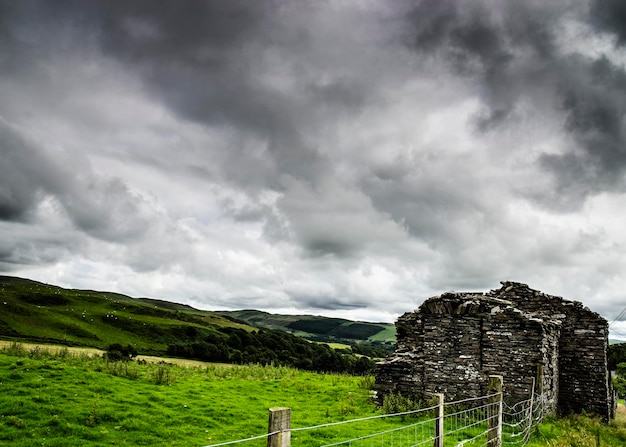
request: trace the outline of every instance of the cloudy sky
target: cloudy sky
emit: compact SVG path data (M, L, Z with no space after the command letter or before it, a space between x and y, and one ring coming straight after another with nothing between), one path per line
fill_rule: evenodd
M499 287L499 280L520 281L545 292L581 301L612 322L626 306L626 4L619 0L472 0L218 0L168 1L0 0L0 272L68 287L98 289L176 301L208 310L254 308L272 312L309 313L389 323L430 296L451 290L485 291ZM613 336L626 336L626 321L612 324Z

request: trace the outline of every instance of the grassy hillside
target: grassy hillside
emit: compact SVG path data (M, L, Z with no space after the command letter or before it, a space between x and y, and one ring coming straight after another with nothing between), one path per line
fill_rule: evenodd
M237 323L211 312L202 311L186 306L157 300L137 299L119 294L86 290L71 290L20 278L0 276L0 338L54 342L105 348L111 343L132 344L142 353L164 353L170 344L187 342L192 334L206 336L214 335L219 328L232 327L250 331L255 328L245 323Z
M130 345L141 354L168 355L216 362L275 364L286 365L321 371L346 371L361 373L373 367L373 361L358 356L375 358L384 356L386 352L373 346L385 346L385 342L365 340L389 331L388 326L319 317L294 317L276 316L256 311L221 313L198 310L186 305L146 298L133 298L119 294L89 290L73 290L14 277L0 276L0 338L12 340L58 343L75 346L87 346L105 349L111 344ZM351 344L363 342L358 346L339 351L308 342L293 334L310 336L310 340L341 340Z
M374 346L391 348L395 343L395 325L390 323L374 323L353 321L344 319L307 315L289 315L273 314L256 310L239 310L237 311L219 311L218 314L231 318L235 321L241 321L261 327L284 330L299 336L318 341L343 343L350 344L361 343Z

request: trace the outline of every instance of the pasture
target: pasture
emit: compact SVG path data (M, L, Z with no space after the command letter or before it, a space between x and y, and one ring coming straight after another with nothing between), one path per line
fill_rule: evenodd
M175 364L173 359L152 358L135 362L106 362L98 352L12 343L0 346L0 445L23 447L36 445L49 446L188 446L198 447L261 435L267 432L268 408L279 406L292 408L292 428L308 427L384 414L369 397L373 378L334 374L321 374L282 367L249 365L240 366L199 363L189 366ZM533 447L602 446L626 446L626 413L621 405L616 420L605 426L597 418L582 416L546 419L535 431L529 445ZM344 433L337 427L323 432L293 431L291 441L293 446L319 446L342 439L407 425L401 417L370 420L351 429L353 433ZM265 446L265 438L257 442L240 444L246 447Z
M0 350L0 444L16 446L80 446L101 445L200 446L267 433L268 408L278 406L292 407L294 426L304 426L374 414L378 410L368 397L372 378L333 374L319 374L282 367L215 365L183 366L172 363L132 362L107 362L97 355L11 344Z

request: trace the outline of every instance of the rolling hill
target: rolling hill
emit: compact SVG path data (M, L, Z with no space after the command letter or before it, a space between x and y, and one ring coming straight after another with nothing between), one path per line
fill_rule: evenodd
M0 275L0 337L5 339L57 343L79 346L88 346L104 349L115 342L123 345L132 344L140 353L160 355L173 350L177 352L180 347L211 340L214 345L223 342L236 330L241 339L243 332L258 332L259 328L282 331L314 341L333 342L390 349L395 341L395 331L393 325L356 322L339 319L302 315L298 316L276 315L254 310L219 312L199 310L187 305L147 298L133 298L122 294L89 290L67 289L26 279Z
M391 349L395 343L395 326L390 323L376 323L362 322L343 319L308 315L289 315L273 314L261 311L248 309L235 311L217 311L216 314L231 318L235 321L243 322L260 327L282 330L311 340L331 343L362 344Z
M237 323L211 312L198 310L188 306L157 300L132 298L125 295L107 292L67 289L26 279L0 275L0 337L14 339L67 344L79 346L89 346L104 349L111 343L132 344L142 353L160 354L165 352L170 344L188 341L192 335L210 336L223 327L232 327L250 331L256 328L244 323Z

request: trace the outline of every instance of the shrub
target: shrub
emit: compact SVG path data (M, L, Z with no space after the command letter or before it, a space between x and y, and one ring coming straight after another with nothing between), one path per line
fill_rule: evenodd
M7 354L15 356L26 356L27 352L26 350L21 343L15 342L11 342L11 344L3 348L3 349Z
M154 370L152 374L155 384L160 385L164 384L165 385L169 385L173 384L174 380L175 380L173 374L171 374L171 365L163 363L158 363L156 370Z
M63 346L59 351L58 354L57 354L60 359L66 359L70 354L69 350L67 346Z
M423 407L423 402L404 396L399 393L391 393L384 396L381 408L382 412L387 415L391 414L406 413L414 410L418 410ZM401 420L404 421L407 415L403 414L401 416Z
M129 361L138 355L137 351L133 346L129 344L125 347L118 343L110 344L105 354L107 359L114 362L119 361Z
M99 395L95 395L94 400L94 402L91 410L85 422L86 425L92 427L96 426L100 421L99 414Z

